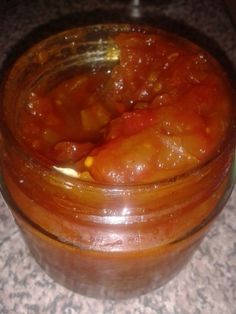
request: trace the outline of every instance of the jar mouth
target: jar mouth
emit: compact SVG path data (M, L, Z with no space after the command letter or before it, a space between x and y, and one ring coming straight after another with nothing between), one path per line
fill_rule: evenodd
M5 76L0 87L0 105L1 123L0 127L3 137L7 139L8 145L14 146L17 153L21 154L23 159L28 160L37 167L62 179L66 178L69 184L83 186L89 188L112 190L136 190L151 189L180 182L187 177L196 175L208 167L212 163L220 157L228 147L235 147L236 133L235 107L233 114L232 122L224 141L219 148L211 158L188 170L178 175L165 179L144 183L115 184L111 183L105 183L97 181L88 181L78 178L74 178L60 172L53 167L48 165L43 158L35 158L36 154L31 154L30 150L23 146L17 139L6 120L6 117L4 107L5 98L11 88L12 81L19 68L20 64L27 64L29 57L32 58L36 52L38 57L43 59L40 62L44 63L43 56L40 56L40 51L49 45L56 42L60 39L69 40L74 37L81 40L81 44L86 38L86 43L91 35L91 42L93 42L93 38L92 34L96 33L105 34L109 31L109 36L118 32L124 31L125 32L136 31L144 33L167 33L163 30L148 26L132 24L98 24L83 27L73 28L48 37L33 46L28 50L18 59Z

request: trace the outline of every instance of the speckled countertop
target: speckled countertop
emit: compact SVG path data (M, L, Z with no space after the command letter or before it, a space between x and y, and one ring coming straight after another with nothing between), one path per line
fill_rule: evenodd
M55 314L59 313L68 314L82 313L151 314L157 313L164 314L193 314L197 313L208 314L236 314L236 188L233 193L226 207L209 233L189 264L177 277L164 287L147 295L129 300L117 302L113 301L100 301L74 294L53 282L39 267L31 257L7 208L0 197L0 313L24 314L45 313ZM137 18L141 16L142 21L163 26L182 33L191 38L199 41L214 53L219 55L220 59L232 70L232 64L236 66L236 33L222 0L205 0L201 1L189 0L163 1L159 0L142 0L143 6L140 12L137 7L131 10L130 1L60 0L23 1L1 0L0 5L0 66L5 68L14 57L35 41L49 34L61 29L87 23L96 23L102 21L126 21L130 14ZM232 62L231 67L226 60L225 56Z

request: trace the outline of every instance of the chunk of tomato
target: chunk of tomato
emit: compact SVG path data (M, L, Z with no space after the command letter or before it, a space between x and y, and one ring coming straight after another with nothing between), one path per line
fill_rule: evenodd
M91 166L90 164L88 169L94 179L97 181L119 184L132 183L143 183L166 179L182 173L186 171L199 163L198 159L189 153L183 144L181 138L176 136L170 137L163 134L159 134L155 127L150 127L128 137L120 137L108 142L97 149L91 154L92 158Z

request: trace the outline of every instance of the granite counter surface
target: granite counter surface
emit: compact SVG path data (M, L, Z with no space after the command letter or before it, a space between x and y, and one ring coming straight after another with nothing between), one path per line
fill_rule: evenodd
M147 295L123 301L102 301L84 297L73 293L55 283L42 271L30 255L12 218L2 198L0 196L0 314L33 314L37 313L64 314L87 313L132 314L198 314L236 314L236 188L233 193L224 210L186 268L174 279L164 287ZM33 42L49 34L61 29L87 23L92 23L121 20L126 21L128 16L165 27L180 32L193 39L198 39L212 51L219 53L219 57L231 70L236 64L236 30L232 24L225 6L221 0L186 1L182 0L170 1L142 1L142 9L135 7L131 8L131 1L97 1L93 0L71 1L62 0L36 1L11 1L0 0L0 66L4 68L22 51Z

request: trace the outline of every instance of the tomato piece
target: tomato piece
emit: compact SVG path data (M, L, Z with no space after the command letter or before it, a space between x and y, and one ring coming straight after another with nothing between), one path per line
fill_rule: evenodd
M112 120L109 126L109 132L106 139L114 139L121 136L125 137L133 134L153 125L155 125L159 130L159 132L168 135L180 135L184 133L188 134L195 132L204 131L206 128L206 124L203 118L192 110L184 110L180 108L173 106L165 106L155 109L146 109L134 110L123 114L118 118Z
M114 67L106 89L106 94L108 98L114 101L122 101L127 104L129 104L131 99L135 103L139 101L150 101L154 95L153 90L160 90L160 84L158 80L158 72L162 65L163 59L161 55L162 51L157 49L157 38L154 36L147 36L143 34L136 33L136 34L127 35L122 34L116 37L115 40L119 47L121 52L120 59L120 64ZM157 52L160 57L159 60L156 56Z
M151 127L141 131L128 137L120 137L101 146L91 153L91 162L87 167L89 172L96 181L100 181L110 183L120 184L153 182L153 181L166 179L183 172L198 164L198 160L188 152L182 144L180 137L171 137L161 134L159 134L155 128Z

